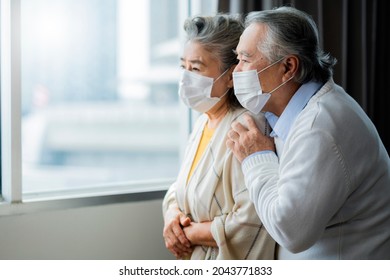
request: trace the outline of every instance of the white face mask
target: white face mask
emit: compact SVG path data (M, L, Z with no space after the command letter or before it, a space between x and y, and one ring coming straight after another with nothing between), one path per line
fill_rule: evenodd
M220 101L223 96L225 96L229 89L225 93L222 97L211 97L212 88L214 83L227 72L229 68L219 76L219 77L215 79L197 74L187 70L183 70L182 77L179 86L179 95L183 102L190 108L202 113L209 111L212 107Z
M275 88L267 93L263 93L259 79L258 74L264 71L284 59L282 58L259 71L253 70L246 71L240 72L233 72L233 81L235 94L238 100L242 106L250 111L255 114L258 114L263 108L271 96L271 93L278 89L293 78L292 77Z

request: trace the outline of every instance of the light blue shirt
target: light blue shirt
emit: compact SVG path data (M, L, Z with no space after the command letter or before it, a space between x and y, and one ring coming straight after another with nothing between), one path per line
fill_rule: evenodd
M279 137L285 143L291 128L295 120L298 115L304 108L309 101L312 96L321 88L323 84L316 82L312 81L302 85L298 90L293 96L287 105L280 117L277 116L270 112L265 112L265 117L272 129L270 136L273 137ZM267 153L273 151L267 150L263 151L257 152L247 157L244 161L247 159L260 153Z
M321 83L313 82L309 82L302 85L298 90L293 96L286 107L282 114L279 118L271 112L266 112L265 116L270 125L273 130L270 135L272 137L280 137L285 142L287 138L292 125L298 115L304 108L310 99L319 89L322 85Z

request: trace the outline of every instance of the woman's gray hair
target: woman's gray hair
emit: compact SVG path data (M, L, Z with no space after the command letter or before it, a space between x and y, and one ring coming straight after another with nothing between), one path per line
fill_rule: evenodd
M214 16L197 16L186 20L184 24L184 29L186 33L186 40L197 42L203 46L207 51L214 55L220 63L220 69L221 73L225 71L232 66L238 64L237 56L233 51L237 46L241 35L244 29L244 25L240 16L229 15L225 14L218 14ZM230 107L233 108L242 107L235 96L233 88L228 91L228 102Z
M275 9L253 12L249 13L245 20L245 26L247 27L253 23L261 23L267 26L267 33L263 42L259 42L258 48L266 57L271 63L289 55L296 55L299 59L299 65L298 72L294 79L301 84L313 80L325 83L333 75L333 67L338 61L329 54L324 53L319 44L319 39L317 26L311 16L301 11L291 7L280 7Z

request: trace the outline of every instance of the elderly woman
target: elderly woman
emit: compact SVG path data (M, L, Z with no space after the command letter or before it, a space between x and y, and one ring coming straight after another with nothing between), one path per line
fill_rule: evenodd
M189 140L181 168L176 181L169 189L163 201L164 229L163 233L166 246L177 258L204 259L274 259L275 243L266 231L258 217L249 199L240 165L225 145L227 133L233 121L242 121L245 111L234 95L232 73L237 63L236 56L233 51L236 47L243 29L242 23L239 19L225 15L218 15L213 17L198 17L187 19L184 25L187 37L181 61L183 72L179 90L180 99L190 108L202 113L195 125ZM266 134L266 125L263 116L257 116L257 126Z

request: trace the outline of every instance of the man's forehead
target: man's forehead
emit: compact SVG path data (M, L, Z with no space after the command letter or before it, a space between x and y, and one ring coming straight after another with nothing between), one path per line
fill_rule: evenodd
M261 30L263 29L259 28L259 24L252 24L246 28L240 38L239 43L237 47L237 53L240 54L247 56L251 56L255 55L258 51L257 47L262 34Z

